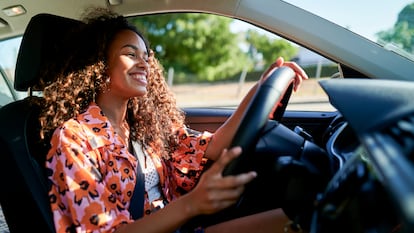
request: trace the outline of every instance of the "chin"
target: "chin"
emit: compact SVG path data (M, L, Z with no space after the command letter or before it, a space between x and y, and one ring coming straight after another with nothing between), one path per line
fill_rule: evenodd
M147 93L147 89L145 88L142 90L138 90L140 91L136 92L136 96L138 97L145 96Z

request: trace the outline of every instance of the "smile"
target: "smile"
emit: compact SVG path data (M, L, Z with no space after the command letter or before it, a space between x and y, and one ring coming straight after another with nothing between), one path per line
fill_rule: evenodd
M146 73L144 72L139 72L137 73L129 74L129 75L133 80L138 82L144 85L147 85Z

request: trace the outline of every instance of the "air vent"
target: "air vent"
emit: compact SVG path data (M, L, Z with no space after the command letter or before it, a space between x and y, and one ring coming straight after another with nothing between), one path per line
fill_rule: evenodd
M390 137L400 148L399 148L403 153L405 155L412 161L414 161L414 115L410 115L410 116L405 117L395 123L395 124L383 131L383 133Z

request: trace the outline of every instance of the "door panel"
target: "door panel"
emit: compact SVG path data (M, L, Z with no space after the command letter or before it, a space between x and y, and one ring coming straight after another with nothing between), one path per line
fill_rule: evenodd
M286 111L282 120L281 123L287 127L293 130L298 126L311 135L315 143L321 145L327 129L332 121L338 114L337 112L321 112L299 111ZM184 108L186 115L186 122L189 127L196 130L213 132L224 123L233 112L235 109L215 108Z

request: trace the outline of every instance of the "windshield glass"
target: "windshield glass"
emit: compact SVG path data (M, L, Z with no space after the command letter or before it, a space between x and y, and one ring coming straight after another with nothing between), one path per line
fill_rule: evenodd
M352 0L342 1L320 0L307 1L299 0L284 0L287 2L315 14L356 33L409 59L414 61L414 54L413 50L414 42L414 1L406 0L379 1L377 0Z

